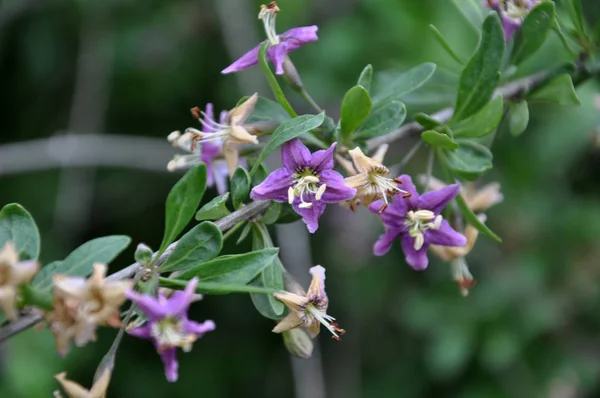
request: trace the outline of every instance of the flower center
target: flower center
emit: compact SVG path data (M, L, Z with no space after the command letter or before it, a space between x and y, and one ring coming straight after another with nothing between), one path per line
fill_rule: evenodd
M440 228L443 217L440 215L435 215L431 210L419 210L415 211L411 210L407 213L405 220L405 224L409 229L409 235L415 238L414 245L414 249L418 251L424 246L424 237L423 232L429 229L433 229L436 230Z
M274 1L266 5L261 5L261 10L259 13L258 18L263 21L265 32L269 41L271 45L276 45L280 43L280 39L276 32L275 25L276 16L279 11L279 9Z
M345 330L340 328L338 324L335 322L335 318L327 314L323 311L318 308L318 304L310 302L305 309L305 313L307 317L312 318L309 320L315 320L319 322L325 326L332 334L333 338L338 341L340 340L340 336L344 334Z
M309 198L310 201L306 201L305 194L309 196L314 195L314 197L317 201L321 199L326 189L326 184L320 184L320 178L312 171L308 167L293 174L294 180L288 190L288 201L291 205L298 196L301 202L299 205L300 208L308 208L312 207L312 198Z
M529 11L525 0L506 0L502 2L504 7L505 12L507 16L516 19L522 19Z
M371 189L375 197L381 197L385 202L379 212L383 212L388 206L389 202L388 197L392 198L397 194L401 193L405 198L410 196L410 193L398 187L398 183L402 183L397 179L392 179L385 176L390 172L387 168L383 167L375 169L369 173L369 181L371 185Z
M151 327L151 334L157 343L159 352L163 350L175 347L181 347L184 351L188 352L191 348L192 343L196 340L194 334L185 334L183 328L183 323L177 318L171 316L167 316L159 321L153 323Z

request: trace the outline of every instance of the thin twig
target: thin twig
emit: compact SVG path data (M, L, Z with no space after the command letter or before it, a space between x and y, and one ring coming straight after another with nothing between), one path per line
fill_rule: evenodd
M225 217L215 222L221 231L225 231L231 228L240 222L255 216L269 207L271 201L255 201ZM0 343L14 335L29 328L42 321L44 317L38 312L23 316L17 320L8 324L0 329ZM119 280L132 278L140 267L140 264L136 262L121 270L108 276L106 280ZM155 263L157 267L164 263L173 251L178 242L173 242L165 251Z

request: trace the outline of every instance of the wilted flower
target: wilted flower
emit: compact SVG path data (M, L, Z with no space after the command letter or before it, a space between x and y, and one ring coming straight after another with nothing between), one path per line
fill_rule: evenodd
M184 291L177 291L168 299L159 293L158 298L130 291L126 293L128 298L138 306L149 318L148 322L142 326L129 330L129 334L142 338L152 340L165 366L165 374L168 381L175 382L178 377L178 363L176 359L176 351L178 347L189 353L194 342L206 333L215 329L215 323L210 320L200 323L189 320L187 313L194 296L195 289L198 283L198 278L193 278L187 285Z
M106 368L102 374L89 390L77 383L70 380L66 379L66 371L55 375L55 379L60 383L63 389L69 398L105 398L107 389L109 385L111 374L110 368ZM60 392L55 392L54 397L61 397Z
M326 204L335 203L350 199L355 195L356 190L345 185L341 174L333 170L334 163L333 154L336 144L332 144L329 149L316 151L313 155L306 146L298 139L293 139L282 146L282 159L283 167L274 171L260 184L253 188L250 197L255 200L273 200L277 202L289 202L297 213L301 215L308 228L309 232L314 233L318 228L318 220L325 210Z
M277 36L275 25L276 16L279 11L279 9L274 1L268 5L262 5L259 17L263 22L265 30L270 46L267 51L267 55L275 65L275 72L280 75L284 73L284 60L288 53L295 50L303 45L318 40L317 33L318 27L314 25L312 26L293 28ZM262 42L237 60L220 73L226 74L243 70L258 64L258 55Z
M303 329L297 328L282 332L283 341L286 348L290 354L299 358L307 359L311 357L314 350L314 344L311 338L308 334L308 332Z
M540 1L538 0L487 0L486 6L498 12L501 18L506 41L509 41L512 36L520 27L525 17Z
M19 286L29 283L39 270L39 263L33 260L23 261L19 261L19 255L11 241L5 243L0 254L0 307L8 319L13 320L17 320L17 312L15 306Z
M500 191L501 185L497 182L493 182L478 188L475 183L472 182L461 185L461 193L467 205L473 212L477 213L485 211L491 207L503 201L504 197ZM433 190L440 190L448 185L433 177L426 178L428 176L421 175L418 180L424 185L428 183L428 189Z
M274 296L281 301L290 309L290 313L275 326L272 332L280 333L301 327L305 329L313 339L319 334L321 323L331 332L334 339L340 340L340 335L344 335L345 331L339 327L334 318L327 314L328 300L325 290L324 279L325 281L325 270L322 266L318 265L310 268L312 279L308 292L304 292L301 288L295 293L285 291L274 293Z
M400 180L387 177L390 170L381 163L389 145L385 144L379 147L375 155L371 158L366 156L358 146L348 152L352 159L354 167L345 159L338 157L338 161L346 170L350 176L344 179L344 183L348 186L357 189L356 197L351 204L351 208L358 204L370 205L374 200L383 199L383 203L379 211L382 213L389 204L389 199L401 193L403 198L410 196L408 192L398 187Z
M133 281L110 281L105 278L107 267L103 264L96 263L91 277L87 279L80 277L69 277L61 275L54 275L54 298L52 311L45 314L46 319L54 336L59 355L63 356L69 351L72 339L76 346L80 347L96 339L95 332L97 326L106 326L117 327L121 325L119 308L125 300L125 291L132 288Z
M226 182L228 174L227 166L224 160L218 158L222 153L221 149L223 144L221 138L217 137L212 142L209 135L205 140L198 140L198 136L195 132L187 131L183 135L178 131L174 131L167 138L174 146L191 153L188 155L176 155L175 158L168 163L167 167L170 172L182 168L188 168L196 164L205 163L207 170L207 178L206 185L211 187L215 184L219 195L224 194L227 190L227 184ZM221 111L218 123L214 119L213 105L210 103L206 105L205 112L200 112L198 108L194 108L191 110L194 117L200 121L203 133L215 133L219 131L220 127L226 125L229 116L227 111Z
M466 237L455 231L443 217L440 213L443 209L459 192L460 188L458 184L450 185L440 190L428 192L420 196L415 187L410 176L404 174L398 178L411 196L401 200L395 200L381 214L380 209L385 203L381 200L374 202L369 206L369 210L380 215L386 228L385 234L381 236L374 247L374 254L380 256L385 254L389 251L394 240L400 238L407 263L416 270L423 270L428 266L427 250L430 244L436 244L446 246L464 246L467 242Z
M177 146L188 148L192 151L196 150L196 145L205 146L210 143L213 147L208 152L211 156L214 151L214 146L221 145L221 149L224 156L230 177L237 167L239 159L238 144L258 144L258 138L250 132L255 133L260 132L253 126L245 124L246 119L251 115L258 99L258 94L255 93L240 105L232 109L228 112L226 117L222 115L219 123L213 120L211 116L203 112L198 119L206 131L202 131L192 128L188 128L182 136L178 136L177 132L171 133L169 140L176 143ZM222 168L214 170L215 183L219 184L224 183L221 176L223 172ZM172 168L178 168L178 165L170 163ZM177 158L173 160L177 163Z

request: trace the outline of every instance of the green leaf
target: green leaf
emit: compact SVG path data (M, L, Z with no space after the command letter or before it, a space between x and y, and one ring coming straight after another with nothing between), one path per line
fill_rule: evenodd
M367 139L387 134L396 129L402 124L406 116L406 108L404 104L398 101L392 101L385 105L375 109L364 122L361 127L357 130L353 136L354 139Z
M364 87L368 92L369 90L370 92L373 73L373 68L371 64L368 64L363 70L360 75L358 80L357 85L360 86Z
M468 180L474 180L482 174L492 168L492 154L488 148L478 143L464 140L460 140L458 149L453 152L447 152L446 155L448 164L454 173L459 176Z
M448 135L432 130L427 130L422 133L421 137L424 141L432 146L444 149L453 151L458 148L458 144L454 141Z
M235 284L214 282L209 282L199 281L195 293L202 294L217 294L240 293L253 293L272 294L276 292L275 290L239 284ZM184 289L189 282L185 280L176 280L161 277L159 280L160 286L180 290Z
M511 57L511 62L516 65L521 63L535 53L542 46L553 26L555 19L555 7L554 2L544 1L530 11L524 20L516 36L514 48Z
M114 235L93 239L80 246L72 252L62 261L55 261L43 267L33 280L33 286L37 289L43 290L52 288L52 279L54 274L58 274L76 277L86 277L92 272L94 263L100 263L107 264L114 260L129 244L132 240L128 236L118 235Z
M213 223L206 221L196 226L184 235L178 242L173 251L164 264L159 267L159 272L169 272L185 270L213 259L219 254L222 248L223 240L223 235L219 228Z
M251 283L252 286L267 288L279 291L284 289L282 268L283 270L283 265L277 256ZM251 294L253 303L262 316L272 319L281 319L285 310L284 304L271 295L266 296L257 294ZM253 227L253 233L252 246L253 250L273 247L273 243L270 237L268 230L264 224L256 223Z
M264 161L257 166L257 170L253 176L252 175L251 182L252 186L258 185L266 179L269 174L269 170ZM255 166L257 158L247 158L249 167L252 168Z
M452 58L461 65L464 65L464 61L460 58L445 39L441 32L437 29L437 27L431 24L428 26L441 45Z
M383 106L386 103L391 101L400 99L404 95L410 93L423 85L432 77L436 69L436 65L432 63L424 63L398 75L392 79L386 79L385 84L379 84L378 86L377 95L374 95L373 102L375 107Z
M245 199L249 193L251 180L247 170L239 166L235 171L231 179L230 184L230 190L232 198L232 202L235 209L238 209Z
M271 89L274 95L276 100L289 115L294 119L297 115L293 108L287 100L283 91L279 85L276 78L272 72L268 64L267 59L267 51L270 44L268 40L267 40L261 45L258 56L259 61L259 65L264 74Z
M344 140L348 138L366 119L368 117L372 107L372 102L368 92L363 86L353 86L344 96L341 108L341 118L340 123L341 131L341 135Z
M223 283L244 285L248 283L261 273L265 267L269 266L277 256L279 249L275 248L263 249L243 254L222 256L189 269L176 278L183 280L189 280L197 276L202 281L207 281Z
M540 88L534 91L528 98L532 103L533 101L540 102L548 102L557 103L563 105L579 105L580 101L577 95L570 75L568 74L563 74L545 84Z
M443 126L443 123L440 122L431 116L424 113L418 113L413 116L413 118L416 122L420 124L426 129L431 129L429 130L435 129L438 127Z
M527 101L523 100L510 105L508 118L509 124L509 130L512 135L516 137L522 134L526 129L528 125L529 119L529 111Z
M485 20L483 24L482 35L477 49L463 70L460 77L455 109L452 121L457 122L466 118L475 113L488 103L499 81L505 45L505 40L502 26L499 17L496 13L492 13Z
M301 219L301 216L294 211L291 205L290 205L286 203L282 204L282 209L279 217L276 222L276 224L286 224L295 222Z
M230 194L229 192L224 194L216 197L202 207L195 215L195 219L199 221L208 220L216 220L228 215L231 213L227 207L226 204Z
M498 243L502 243L502 239L487 227L468 206L465 200L461 194L460 194L455 197L458 206L466 221L473 226L479 231L483 234L489 237Z
M264 97L259 96L253 111L246 121L246 123L250 123L264 121L270 121L272 120L280 122L284 122L290 119L289 115L280 104ZM250 97L246 96L240 100L236 106L240 105Z
M34 220L28 211L19 204L14 203L4 206L0 212L0 251L6 242L11 241L19 255L19 260L38 260L40 249L40 235Z
M480 110L475 114L459 123L455 125L451 125L454 137L482 137L492 132L498 127L503 115L503 100L502 96L497 96Z
M263 223L268 225L273 224L277 221L280 216L282 212L282 204L278 202L272 202L270 206L265 212L262 217L261 220Z
M290 120L280 125L273 133L257 159L255 164L250 172L253 177L259 166L269 154L284 143L320 126L324 119L324 112L317 115L303 115Z
M452 2L460 13L461 13L466 20L478 33L483 21L484 16L482 12L481 2L478 0L452 0Z
M166 203L166 213L165 230L162 242L159 251L159 256L163 253L168 246L173 242L193 217L205 191L206 181L206 168L203 163L192 168L174 185L169 194Z
M237 245L241 244L249 235L249 234L252 229L252 223L246 223L246 224L242 230L236 242Z

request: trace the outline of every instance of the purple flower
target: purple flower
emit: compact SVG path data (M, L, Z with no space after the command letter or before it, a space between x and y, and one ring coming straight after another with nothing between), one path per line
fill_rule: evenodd
M508 42L520 27L525 17L539 2L538 0L487 0L486 6L496 11L500 15L504 31L506 41Z
M224 156L224 144L227 137L231 114L226 111L221 111L218 122L214 119L213 105L208 103L203 113L197 108L192 109L192 115L199 121L202 126L201 132L192 128L187 129L183 135L178 131L174 131L169 135L168 139L174 146L191 153L187 155L176 155L174 159L170 161L167 167L169 171L185 168L186 169L196 164L205 163L207 170L207 187L216 186L219 196L228 191L227 180L229 172L226 160L218 157ZM245 166L247 162L243 159L236 160L240 166Z
M374 246L374 254L378 256L384 255L389 251L394 240L400 238L407 263L416 270L423 270L428 266L427 250L430 244L445 246L464 246L467 242L466 237L455 231L440 214L443 209L460 191L460 184L455 184L447 186L439 190L428 192L420 196L415 187L410 176L403 175L399 177L402 187L410 193L410 197L404 198L396 198L381 215L379 211L385 203L381 200L374 202L369 206L369 210L380 215L387 231L381 236Z
M251 198L255 200L273 200L279 202L289 202L297 213L301 215L308 228L309 232L314 233L318 228L318 219L323 214L326 204L347 201L355 196L356 190L345 185L341 174L333 170L334 163L333 156L336 143L332 144L327 150L319 150L312 154L306 146L298 139L294 139L285 144L282 148L282 159L283 167L274 171L260 184L252 189Z
M279 10L277 6L272 3L267 6L262 6L259 17L263 22L266 34L270 43L267 54L275 66L276 74L280 75L284 73L283 63L287 53L295 50L303 45L317 40L317 25L293 28L278 36L275 30L275 23L276 15ZM223 74L237 72L258 64L258 54L261 46L264 42L261 43L241 57L221 72Z
M142 326L130 330L129 334L142 338L153 340L157 350L163 361L165 368L165 374L168 381L175 382L178 377L178 364L176 358L176 351L179 346L186 352L190 351L195 340L201 337L206 333L215 329L215 323L210 320L200 323L189 320L187 314L190 305L194 297L195 290L199 279L194 277L187 285L184 291L177 291L168 299L160 293L158 298L147 295L142 295L130 290L126 292L126 296L140 308L149 318L148 322Z

